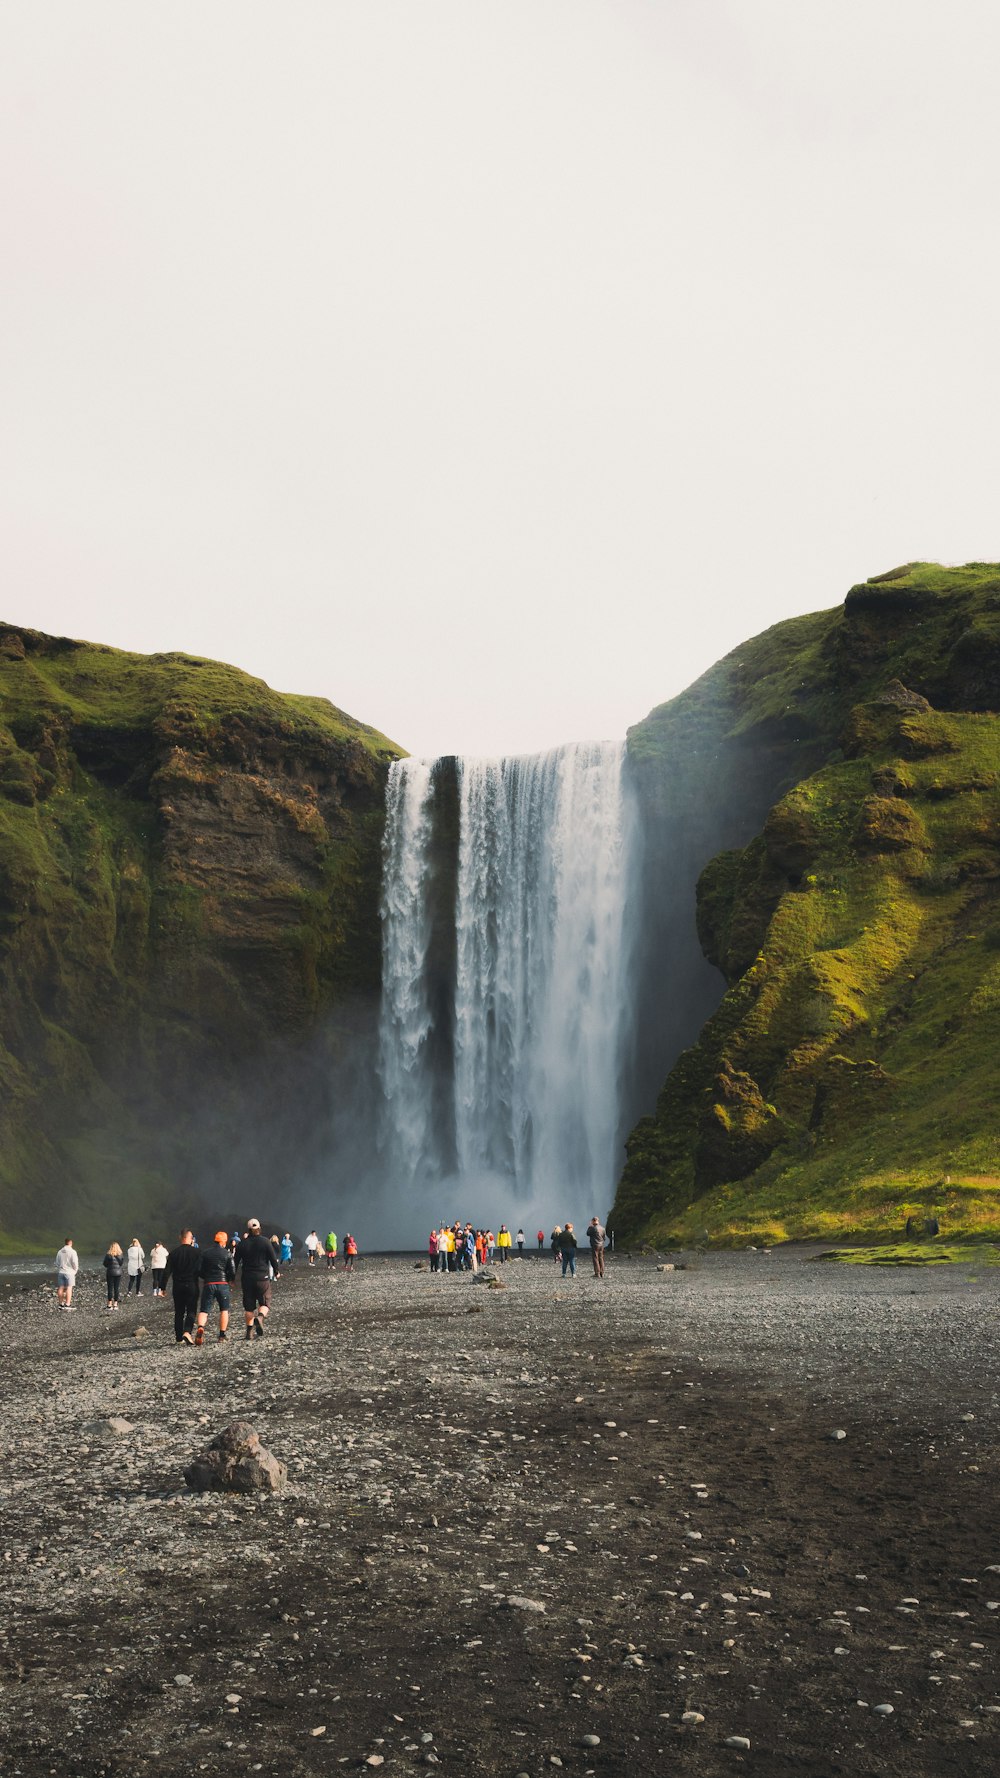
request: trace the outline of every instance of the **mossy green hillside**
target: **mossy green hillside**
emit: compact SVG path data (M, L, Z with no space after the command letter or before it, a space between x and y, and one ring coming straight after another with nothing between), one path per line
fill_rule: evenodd
M79 1240L107 1240L112 1213L115 1227L197 1199L208 1172L300 1165L303 1130L329 1114L320 1090L366 1020L379 983L378 891L385 772L400 749L320 698L287 697L234 668L181 655L146 657L0 627L0 1244L49 1243L70 1217ZM283 1162L264 1131L298 1084L302 1119L277 1118Z
M774 630L736 653L756 668L734 693L731 664L722 663L700 694L744 733L771 727L791 715L825 760L778 796L756 839L713 860L698 886L702 946L730 985L697 1042L680 1056L650 1117L634 1130L613 1216L617 1231L627 1238L765 1240L899 1230L910 1213L936 1213L949 1233L1000 1228L1000 1089L995 1064L1000 1025L1000 723L986 697L1000 701L990 665L1000 604L997 568L975 564L963 570L913 569L854 591L841 611ZM664 734L677 718L655 712L654 734ZM930 692L952 700L948 710L931 707Z

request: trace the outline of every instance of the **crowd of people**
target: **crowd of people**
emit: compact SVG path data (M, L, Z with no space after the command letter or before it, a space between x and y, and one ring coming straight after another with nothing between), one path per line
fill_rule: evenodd
M523 1256L526 1243L523 1229L518 1229L514 1243L506 1223L501 1223L495 1236L491 1229L474 1228L472 1222L456 1220L453 1224L442 1223L441 1227L431 1229L428 1239L428 1255L431 1271L440 1274L468 1271L475 1272L496 1260L502 1264L506 1263L515 1245L519 1256ZM562 1275L576 1276L576 1256L579 1245L572 1222L554 1227L548 1240L554 1262L562 1265ZM606 1231L596 1214L591 1219L586 1232L595 1277L604 1277L604 1253L609 1241ZM545 1253L545 1230L537 1230L537 1254Z
M264 1236L258 1219L250 1218L243 1233L218 1231L203 1249L191 1229L182 1230L179 1243L169 1251L161 1239L152 1243L148 1257L137 1235L124 1251L118 1241L111 1241L102 1261L107 1283L107 1313L119 1311L124 1278L127 1297L141 1297L148 1270L156 1299L172 1294L176 1343L203 1346L210 1317L218 1311L218 1341L228 1340L232 1292L239 1274L246 1340L262 1339L271 1305L271 1285L293 1261L296 1246L291 1234ZM430 1230L427 1250L432 1273L475 1272L495 1261L504 1265L515 1250L522 1257L527 1246L523 1228L513 1236L504 1222L496 1232L457 1221ZM327 1271L335 1270L342 1252L342 1270L350 1276L358 1256L358 1243L351 1233L344 1234L342 1247L335 1230L322 1237L314 1228L302 1243L310 1269L324 1261ZM71 1235L56 1256L58 1308L71 1312L80 1261ZM564 1276L575 1276L579 1242L571 1221L552 1229L547 1248ZM603 1278L607 1233L595 1214L585 1230L595 1277ZM536 1233L537 1255L545 1255L546 1236L541 1228Z
M218 1231L203 1249L190 1228L182 1230L178 1244L170 1251L160 1239L153 1243L148 1256L135 1235L124 1252L117 1240L110 1243L102 1261L107 1283L107 1313L120 1310L122 1278L127 1278L126 1295L141 1298L147 1270L151 1276L153 1297L166 1297L169 1288L173 1299L175 1343L203 1346L210 1316L218 1310L218 1341L228 1340L233 1288L239 1273L246 1341L263 1338L271 1303L271 1285L293 1261L295 1246L292 1235L264 1237L259 1219L250 1218L243 1232ZM81 1262L70 1234L56 1255L57 1305L62 1311L75 1312L73 1297ZM334 1231L321 1243L315 1230L304 1242L309 1265L314 1265L318 1253L324 1250L330 1270L336 1265L339 1243ZM344 1272L352 1273L359 1248L353 1234L344 1235Z

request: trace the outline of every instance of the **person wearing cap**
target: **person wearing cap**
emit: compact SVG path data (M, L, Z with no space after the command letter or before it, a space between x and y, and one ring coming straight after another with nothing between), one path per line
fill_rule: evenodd
M199 1275L200 1253L195 1245L192 1229L183 1229L178 1244L169 1253L164 1273L164 1292L168 1281L172 1283L174 1310L175 1341L193 1346L193 1330L199 1303Z
M245 1337L247 1341L263 1337L271 1302L271 1274L273 1266L273 1250L269 1241L263 1237L259 1220L252 1217L247 1224L247 1233L242 1243L235 1263L242 1271L242 1296L246 1325Z
M230 1311L230 1286L235 1280L235 1264L228 1250L228 1238L226 1232L220 1231L215 1234L212 1245L201 1255L198 1273L201 1291L194 1344L203 1346L208 1316L213 1304L217 1304L219 1309L219 1342L228 1338L228 1326Z

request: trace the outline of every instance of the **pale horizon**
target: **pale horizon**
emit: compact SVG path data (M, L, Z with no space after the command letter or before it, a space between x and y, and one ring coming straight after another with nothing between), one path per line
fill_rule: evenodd
M510 0L502 9L464 0L313 0L136 6L132 0L43 0L0 16L0 220L4 233L0 511L7 622L145 653L183 652L234 663L280 690L322 696L415 755L528 753L595 736L615 739L744 640L786 617L839 604L851 584L914 558L956 563L998 558L994 210L1000 131L993 89L1000 16L980 0L824 4L785 0Z

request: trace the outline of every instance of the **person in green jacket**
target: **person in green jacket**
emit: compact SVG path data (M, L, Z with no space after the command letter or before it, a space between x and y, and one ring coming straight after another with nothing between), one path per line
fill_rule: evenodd
M331 1231L326 1237L324 1245L328 1270L335 1270L338 1250L338 1239L335 1232Z

